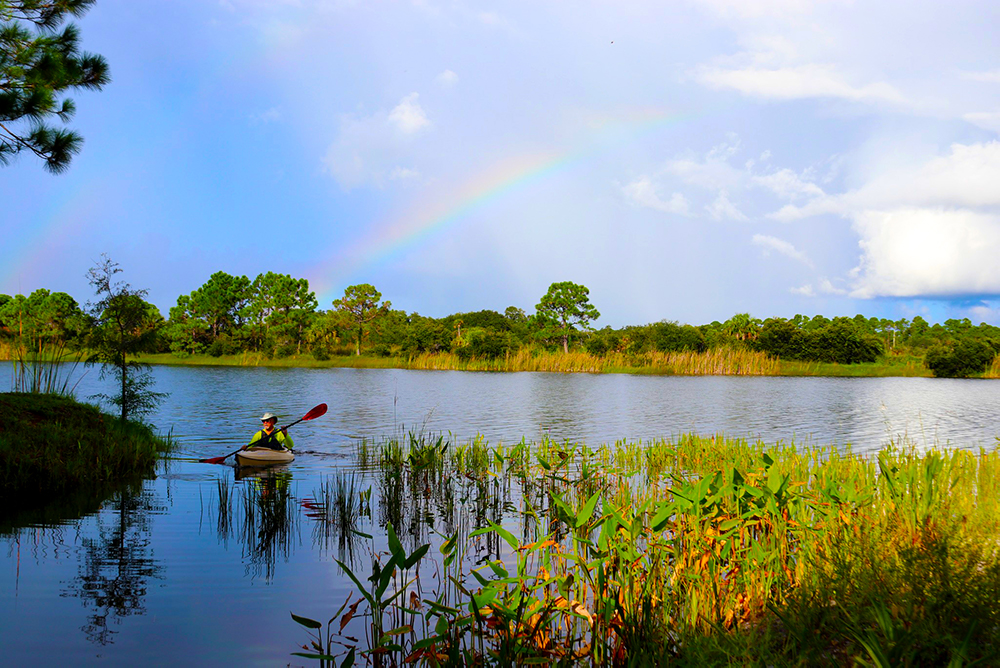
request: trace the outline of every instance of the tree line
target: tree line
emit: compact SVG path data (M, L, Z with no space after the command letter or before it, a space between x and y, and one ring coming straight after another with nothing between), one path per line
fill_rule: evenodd
M570 282L554 282L530 314L518 306L433 317L398 310L371 284L352 285L324 311L305 279L267 271L252 279L219 271L190 294L180 295L165 319L156 307L137 296L142 305L141 330L149 352L217 356L251 353L277 358L308 354L322 361L341 354L407 358L422 354L451 353L463 361L502 357L524 349L587 353L600 357L615 354L639 356L654 352L702 352L716 348L755 349L781 359L851 364L875 362L887 356L918 356L937 376L966 376L983 372L1000 351L1000 328L987 324L973 325L969 319L953 319L934 325L921 318L891 320L886 318L805 316L759 320L743 312L726 320L696 326L667 321L616 328L593 328L600 315L585 286ZM0 340L86 347L94 335L96 316L67 294L40 289L28 295L0 295Z

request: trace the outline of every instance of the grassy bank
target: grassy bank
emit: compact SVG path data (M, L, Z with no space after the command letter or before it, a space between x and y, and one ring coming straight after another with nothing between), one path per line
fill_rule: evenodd
M23 393L0 394L0 413L3 427L0 431L0 497L24 502L46 499L54 495L86 489L95 491L150 474L159 454L169 448L169 442L156 436L146 425L130 423L122 425L118 419L93 407L59 395Z
M779 360L758 352L729 349L715 349L700 353L649 353L638 355L613 354L597 356L582 352L537 352L524 350L502 358L464 360L452 353L427 353L410 357L339 356L320 361L309 355L298 355L281 358L270 358L253 352L215 357L204 355L179 357L169 353L143 356L143 361L153 364L192 366L257 366L295 368L385 368L506 372L527 371L551 372L617 373L664 375L830 376L849 377L931 376L919 357L887 357L875 363L847 365Z
M837 666L996 665L1000 652L1000 455L995 451L918 452L897 446L865 458L832 448L806 448L717 437L685 437L675 441L617 444L596 449L551 442L492 447L481 440L462 445L413 438L358 448L358 467L373 466L380 526L388 525L388 552L372 543L370 557L341 561L359 589L340 611L316 610L329 626L301 617L294 620L313 632L313 658L366 654L382 665L711 665ZM353 487L317 493L315 509L348 508L348 512L318 512L316 521L333 523L348 536L364 535L360 521ZM421 529L434 511L435 530Z

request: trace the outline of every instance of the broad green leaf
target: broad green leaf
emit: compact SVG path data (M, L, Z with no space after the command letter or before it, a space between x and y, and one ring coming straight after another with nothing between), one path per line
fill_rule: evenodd
M434 636L420 640L413 644L413 649L423 649L431 646L446 639L444 636Z
M387 523L388 537L388 544L390 551L397 559L397 561L403 561L405 557L405 552L401 543L398 538L394 529L391 523Z
M581 528L589 521L595 509L600 496L600 492L595 492L581 508L576 517L575 528Z
M309 618L298 616L293 613L290 613L294 621L299 624L308 628L317 629L322 628L322 624L315 620Z
M409 555L401 565L402 569L409 569L419 561L427 552L430 546L428 543L417 548L414 552Z

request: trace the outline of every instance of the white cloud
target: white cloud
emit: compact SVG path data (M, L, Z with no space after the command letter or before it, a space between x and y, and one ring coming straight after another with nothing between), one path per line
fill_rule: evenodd
M826 213L848 215L869 209L889 209L901 206L983 207L1000 206L1000 188L995 184L1000 183L1000 141L971 144L952 144L949 154L931 158L921 163L903 165L884 170L872 176L858 189L839 195L821 195L801 206L788 204L768 217L786 222Z
M715 220L723 220L746 221L750 219L729 200L727 191L721 190L713 203L705 207L711 217Z
M850 292L846 289L836 287L829 279L824 278L820 280L819 289L820 293L839 295L841 296L846 295Z
M996 132L1000 132L1000 111L994 111L990 112L972 112L964 114L963 119L979 127Z
M430 122L419 104L417 92L403 98L390 112L380 111L368 116L349 114L341 116L338 137L329 147L323 159L324 168L346 191L368 184L380 187L388 180L407 178L417 174L413 169L399 167L399 162L407 157L409 146L422 130L430 126Z
M430 125L428 118L419 103L419 93L413 92L403 98L397 106L389 113L388 120L396 126L403 134L413 134Z
M789 204L769 216L778 220L791 221L822 214L835 214L848 218L859 236L860 262L852 274L851 297L863 298L884 296L901 297L949 297L963 295L1000 294L1000 210L1000 141L972 144L953 144L947 153L916 162L908 161L879 169L856 189L837 195L819 195L802 205Z
M861 236L862 262L858 269L858 279L851 296L862 298L881 296L910 297L946 297L974 294L1000 294L1000 264L996 261L1000 250L1000 215L941 208L919 208L907 207L885 211L866 211L854 216L855 227Z
M458 82L459 78L455 72L449 69L447 69L436 76L435 80L440 86L448 88L453 86Z
M793 244L784 240L771 236L759 234L755 234L752 238L753 245L758 246L762 248L765 256L769 255L772 250L804 264L812 268L813 263L804 253L795 248Z
M786 168L766 175L756 175L751 178L753 182L770 190L781 199L794 200L803 197L820 197L824 195L824 191L814 183L805 180L791 170Z
M644 176L621 188L627 199L634 204L667 213L686 215L690 214L690 207L686 198L680 193L674 192L668 200L662 199L658 188L648 177Z
M802 296L811 297L815 297L816 294L811 284L807 284L800 287L794 288L796 287L790 288L790 293L797 294Z
M876 82L858 86L848 83L835 67L828 65L806 64L791 67L771 68L752 67L737 69L729 69L717 67L703 67L696 71L695 76L700 82L717 89L730 88L755 97L785 100L808 98L841 98L856 101L885 101L902 104L906 101L902 94L887 82Z

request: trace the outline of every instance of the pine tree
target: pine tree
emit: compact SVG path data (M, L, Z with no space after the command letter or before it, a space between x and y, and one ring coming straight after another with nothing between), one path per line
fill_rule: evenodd
M83 140L76 132L47 125L46 121L56 116L65 124L76 110L73 100L62 96L67 90L78 88L98 90L110 81L107 64L103 57L79 51L79 31L74 24L62 25L68 16L81 17L96 0L0 0L0 164L6 165L23 150L30 151L45 161L46 168L53 173L65 171L72 157L80 150Z

